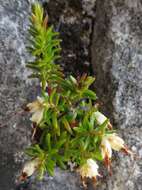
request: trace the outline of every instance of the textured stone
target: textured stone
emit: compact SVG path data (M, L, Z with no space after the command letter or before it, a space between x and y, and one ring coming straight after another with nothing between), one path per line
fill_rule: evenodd
M29 8L29 4L25 1L6 1L1 0L0 3L0 87L1 85L0 92L0 155L0 190L10 190L14 187L15 175L18 170L19 166L19 159L23 160L23 156L20 152L30 143L30 133L29 131L30 125L26 118L20 114L21 110L20 106L26 101L27 97L30 98L31 91L27 88L31 85L27 85L25 79L27 79L27 72L24 67L27 57L27 55L25 50L26 34L28 23L28 19L27 15Z
M59 189L66 189L74 190L81 189L78 177L67 171L56 170L54 180L46 176L42 182L38 182L35 178L29 179L29 181L23 184L16 186L15 181L22 165L26 158L23 152L24 150L30 143L31 130L30 123L27 116L22 113L21 107L29 101L34 99L38 93L39 89L35 81L28 80L29 71L25 67L26 62L30 57L26 51L27 39L28 19L30 12L30 4L36 1L32 0L26 0L22 1L16 0L0 0L0 74L0 82L1 86L0 91L0 155L1 153L0 162L0 190L24 190L28 189L32 190ZM79 73L84 66L85 71L89 70L89 61L88 48L89 44L91 27L90 28L91 19L83 15L82 10L83 12L81 1L58 1L47 2L43 4L47 8L50 18L50 23L54 24L56 29L59 29L63 38L63 54L62 65L65 66L65 61L69 65L68 72L75 71ZM60 23L60 17L62 17L61 23L62 27L57 27ZM79 61L79 65L74 65ZM70 38L69 43L66 41ZM80 52L80 47L83 50ZM55 12L58 11L58 14Z
M124 158L124 156L119 154L118 160L116 154L114 158L115 159L114 168L114 174L110 179L106 178L106 183L99 187L100 189L127 190L125 189L134 190L138 190L142 189L141 180L142 182L142 164L141 160L142 156L141 152L142 150L142 121L141 117L142 113L142 49L141 51L142 43L142 36L141 38L142 26L141 20L142 12L142 2L139 0L98 0L96 3L96 17L94 27L94 31L92 49L92 62L96 78L96 87L97 93L103 102L105 107L104 112L113 119L113 123L119 129L121 134L127 143L137 155L139 159L131 161L129 157Z
M60 31L60 35L62 40L61 46L63 47L62 52L62 57L59 63L63 66L64 70L67 74L71 73L77 76L84 72L89 73L90 71L90 62L91 58L90 49L90 43L91 45L90 37L92 33L92 19L94 16L94 11L95 1L89 0L55 0L53 1L49 1L48 4L45 0L44 7L46 12L48 13L49 17L49 23L54 24L56 30Z

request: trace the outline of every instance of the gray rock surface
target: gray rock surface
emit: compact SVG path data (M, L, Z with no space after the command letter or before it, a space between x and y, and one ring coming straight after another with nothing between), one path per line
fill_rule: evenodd
M30 93L27 87L25 80L27 78L27 74L24 68L24 64L26 59L25 46L25 32L26 34L28 20L27 19L27 11L29 6L26 1L6 1L1 0L0 3L0 156L0 190L10 190L14 187L15 175L18 170L20 160L23 156L21 151L24 147L28 145L30 141L28 127L26 119L22 118L19 111L22 111L18 108L25 102L26 98ZM18 164L16 161L18 158Z
M26 51L27 40L28 19L30 12L30 6L33 0L0 0L0 88L0 155L0 190L28 190L26 189L35 190L44 190L48 188L49 190L64 189L76 190L81 189L79 179L75 174L70 173L67 171L63 172L58 169L56 170L54 180L46 176L42 182L38 182L34 179L31 179L26 183L16 187L15 182L17 176L24 161L27 159L22 151L30 144L31 130L30 122L28 120L28 116L23 114L21 107L29 101L34 100L39 90L36 81L30 81L27 79L29 72L25 67L25 63L30 57ZM84 15L88 9L83 11L81 1L58 1L47 1L44 5L46 9L47 5L49 15L51 18L50 22L55 25L55 28L59 29L63 38L63 42L62 46L66 48L63 52L62 66L65 66L65 61L69 65L68 72L75 71L79 73L84 66L85 71L89 70L89 61L88 48L90 41L90 26L91 19ZM75 65L78 61L80 65ZM93 6L88 8L91 10ZM69 39L69 43L66 41Z
M106 183L99 187L100 189L127 190L142 190L142 118L141 120L142 112L142 41L142 24L141 20L142 12L142 2L139 0L98 0L96 3L96 18L94 26L94 31L92 49L92 62L96 78L96 89L99 96L104 103L105 111L107 115L114 119L113 123L121 131L119 131L127 143L137 155L140 158L134 161L129 158L119 154L117 159L114 164L114 175L110 178L106 177ZM117 158L116 154L115 158Z

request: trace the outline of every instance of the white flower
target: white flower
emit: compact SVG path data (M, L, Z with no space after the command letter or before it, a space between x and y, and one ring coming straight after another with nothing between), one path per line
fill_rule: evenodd
M94 112L94 116L98 125L102 125L107 119L107 117L100 112L99 111L95 111L97 112ZM106 126L110 129L112 129L112 126L110 122L108 120L108 126Z
M94 114L94 116L96 120L97 124L102 125L107 119L107 117L106 117L101 113L98 111L97 110Z
M38 125L41 121L43 117L44 109L45 108L44 99L40 97L37 97L37 100L33 102L28 104L27 107L31 113L33 113L32 117L30 119L31 121L37 123Z
M112 154L112 151L111 146L109 142L106 138L103 138L101 144L101 150L103 159L106 157L111 158Z
M79 168L79 172L82 178L86 178L84 177L91 178L96 178L96 176L100 176L99 172L98 174L98 169L99 167L93 159L88 159L84 165Z
M118 151L123 150L121 149L125 149L125 153L126 151L126 150L123 139L120 138L117 134L113 133L114 134L108 134L102 138L101 145L101 151L102 157L104 160L104 162L109 171L111 172L110 169L111 161L112 153L112 149Z
M20 177L20 181L22 181L26 179L28 177L32 175L34 175L32 174L36 171L40 164L40 161L37 157L36 159L29 161L26 163L25 164L22 171L22 175Z
M110 134L108 134L102 138L101 145L101 147L102 157L105 158L106 154L108 158L111 158L112 154L112 149L118 151L119 151L124 148L125 148L124 142L125 141L116 134L114 133Z
M101 145L101 150L102 156L104 160L106 165L109 167L110 165L110 159L112 155L112 149L116 151L120 151L121 150L128 154L132 154L130 155L134 154L125 146L125 143L123 139L119 137L116 133L111 133L113 134L108 134L102 138Z
M111 148L117 151L119 151L125 147L124 143L125 145L125 143L123 139L119 137L116 133L112 133L114 134L110 134L106 136L106 138L109 142L111 146Z
M111 159L112 155L112 150L111 145L107 139L105 138L103 138L101 144L101 151L102 157L106 166L110 172Z

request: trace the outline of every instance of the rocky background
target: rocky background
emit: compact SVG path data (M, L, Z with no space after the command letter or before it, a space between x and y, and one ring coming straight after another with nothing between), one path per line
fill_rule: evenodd
M96 189L99 190L142 190L142 118L142 39L142 0L47 0L40 0L49 15L49 19L50 24L54 24L56 30L60 32L62 40L62 59L60 63L64 68L65 72L77 75L86 72L96 76L96 82L94 87L100 99L102 106L101 108L108 117L110 117L113 124L127 143L137 155L137 159L135 160L121 154L115 154L113 164L113 176L105 175L100 181ZM24 184L16 185L15 182L23 162L27 159L23 153L24 148L30 144L31 127L28 118L22 111L21 107L29 101L36 97L39 88L36 81L31 81L27 79L29 72L25 67L26 61L31 58L26 51L27 39L28 19L30 12L31 3L35 1L27 0L0 0L0 96L0 190L63 190L78 190L82 189L79 179L74 173L61 171L57 168L55 173L55 177L53 178L47 176L40 182L35 181L34 177ZM90 185L89 190L93 189Z

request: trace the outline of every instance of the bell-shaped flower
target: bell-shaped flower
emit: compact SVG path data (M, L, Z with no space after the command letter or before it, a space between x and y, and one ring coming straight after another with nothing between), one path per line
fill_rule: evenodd
M117 135L116 133L113 133L108 135L107 134L106 138L109 142L111 146L111 148L117 151L120 151L123 147L124 149L124 144L125 144L124 140Z
M95 180L97 176L100 176L99 172L98 174L98 169L99 167L96 162L92 159L88 159L85 164L80 167L79 170L78 170L82 178L95 178Z
M107 119L107 117L100 112L99 111L95 111L97 112L94 112L94 116L98 125L102 125ZM108 128L112 129L112 126L110 122L108 122Z
M98 111L97 110L94 114L97 124L101 125L102 124L106 121L104 120L107 120L107 117L102 114L102 113Z
M28 104L27 107L31 113L33 113L32 117L30 119L31 121L37 123L35 124L39 124L41 121L42 120L45 107L44 99L43 98L38 96L37 98L38 99L33 102Z
M124 140L117 135L116 133L113 133L106 136L106 137L108 140L110 144L112 149L116 151L121 151L119 150L123 151L128 154L133 155L133 153L129 150L125 144Z
M33 174L38 168L40 164L40 161L37 157L36 159L32 159L34 160L29 161L26 163L25 164L23 168L22 173L19 179L21 181L23 181L27 179L28 176L29 178L32 174L33 176Z
M111 161L110 161L112 154L112 149L116 151L121 151L119 150L126 152L124 153L130 154L132 155L133 153L127 148L123 139L119 137L116 133L111 133L113 134L108 134L102 138L101 145L101 150L102 156L104 160L106 165L107 165L108 169L110 169L110 165Z
M107 167L110 172L110 167L112 154L112 150L111 145L107 139L105 138L103 138L101 144L101 151L102 157L104 160L105 164Z

